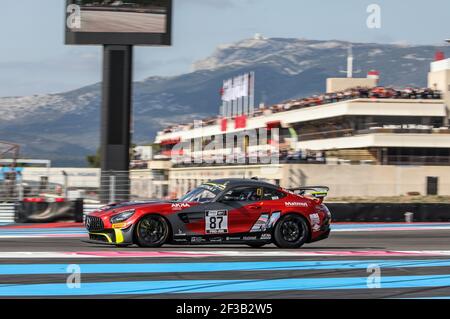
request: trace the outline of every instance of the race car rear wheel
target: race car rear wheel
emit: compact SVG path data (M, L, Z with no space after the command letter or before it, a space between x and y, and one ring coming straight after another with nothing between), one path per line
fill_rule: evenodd
M170 229L167 221L163 217L156 215L149 215L142 218L138 223L136 227L136 234L137 244L142 247L147 247L151 248L158 247L162 246L168 239L170 235Z
M305 220L305 219L297 215L291 214L283 217L277 224L274 230L274 243L280 248L299 248L307 241L309 234L309 229Z

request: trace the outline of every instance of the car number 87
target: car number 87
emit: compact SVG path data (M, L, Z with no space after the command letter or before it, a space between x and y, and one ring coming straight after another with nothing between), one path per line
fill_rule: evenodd
M207 234L227 233L228 231L228 212L224 210L217 210L215 211L206 211L205 216L205 228Z

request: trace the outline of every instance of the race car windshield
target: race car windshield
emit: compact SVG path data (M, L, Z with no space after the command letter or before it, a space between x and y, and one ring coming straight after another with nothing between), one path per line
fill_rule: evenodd
M220 192L220 189L216 189L210 188L207 189L201 186L189 192L178 200L180 202L196 202L200 203L209 202L213 200Z

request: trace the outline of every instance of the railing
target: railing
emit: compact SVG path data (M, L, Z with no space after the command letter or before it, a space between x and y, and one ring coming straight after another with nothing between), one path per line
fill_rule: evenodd
M212 174L204 169L178 170L169 174L164 179L159 174L156 180L150 172L134 173L129 176L127 172L104 172L102 177L70 177L64 182L62 174L49 174L41 176L36 176L36 180L22 179L0 183L0 223L13 222L13 204L27 198L38 198L44 201L56 200L60 198L66 200L84 199L85 212L89 213L98 208L100 204L107 204L113 202L128 200L168 199L176 187L173 182L177 179L186 180L212 179L243 176L234 174L245 170L232 168L228 170L216 169ZM363 160L347 162L337 157L324 159L323 157L300 154L287 154L281 153L279 163L297 164L340 164L341 168L331 167L312 167L312 165L303 165L300 170L315 172L306 174L310 177L317 175L318 180L311 180L307 182L319 183L321 178L320 172L329 170L333 172L330 176L337 176L337 181L334 186L339 190L339 196L361 193L360 190L365 188L368 183L368 189L365 195L369 196L373 186L378 191L373 194L384 193L383 188L372 184L364 178L356 180L354 185L346 185L341 183L350 175L342 173L349 169L345 164L377 164L373 162ZM380 160L378 164L391 165L421 165L450 166L450 156L417 156L395 155L391 153L384 156L385 160ZM397 190L395 183L389 184L391 188L400 194L419 189L423 195L425 179L424 178L420 187L405 188L401 191ZM430 172L431 176L440 176L440 183L445 182L443 171L447 168L443 167ZM211 164L191 164L180 167L194 167L211 166ZM254 177L259 171L249 166L249 171ZM215 167L227 165L243 165L237 161L235 164L216 164ZM299 181L295 181L292 186L300 185L301 175ZM289 179L291 174L287 177L280 176L280 179ZM390 179L391 175L385 175L386 180ZM265 165L265 163L258 163L255 165ZM449 190L443 194L450 194ZM297 165L291 165L296 169Z
M0 224L9 223L14 223L15 219L15 215L16 205L15 203L0 203Z
M371 101L383 102L387 100L434 100L438 100L442 99L442 92L435 90L425 90L421 89L417 90L402 90L394 92L387 88L382 92L361 91L357 88L347 90L347 93L341 92L323 94L316 96L284 102L261 109L257 109L252 115L252 117L256 117L299 109L309 108L314 106L323 105L359 99L371 99ZM162 132L158 132L157 135L159 136L170 133L193 129L193 124L184 125L174 126L167 128ZM213 119L201 120L203 127L213 125L217 125L220 117Z
M386 157L384 164L393 165L427 165L446 166L450 165L450 156L417 156L395 155L390 155Z
M94 174L83 174L83 169L79 169L79 172L75 175L64 174L63 171L59 172L51 172L44 170L37 173L24 169L24 173L20 175L14 176L14 179L0 180L0 203L4 202L11 203L17 202L27 198L39 198L43 200L68 199L68 200L85 199L87 203L107 203L128 200L137 200L167 196L167 192L162 185L169 177L158 172L154 175L149 172L142 174L135 174L124 171L111 171Z
M356 131L352 129L343 129L341 130L332 130L320 132L315 132L302 134L298 135L300 141L311 140L322 139L331 138L344 137L351 136L355 135Z
M180 163L176 163L172 166L175 168L196 167L214 166L213 167L225 166L258 165L284 164L286 163L299 164L326 164L326 159L323 157L312 157L308 156L303 158L295 155L283 155L278 158L277 161L268 162L267 160L253 159L250 157L246 157L241 161L229 162L223 161L218 163L216 162L206 162L198 163L192 162Z
M360 135L382 133L405 134L450 134L450 129L425 128L427 129L419 128L397 128L377 127L373 126L365 129L356 130L352 129L348 129L332 130L299 134L298 136L300 141L304 141L321 139L336 138L353 136Z

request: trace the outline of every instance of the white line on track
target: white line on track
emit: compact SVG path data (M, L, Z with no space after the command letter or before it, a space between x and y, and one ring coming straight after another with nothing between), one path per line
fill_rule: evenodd
M330 250L306 251L299 250L295 251L242 251L234 250L216 251L218 250L186 251L181 250L177 251L102 251L80 252L0 252L0 259L49 259L96 258L158 258L162 257L183 258L220 257L311 257L326 256L339 257L381 257L394 256L398 257L407 256L450 256L450 250L441 251L435 250L407 251L361 250L336 251Z
M450 226L427 226L415 227L411 227L405 226L407 227L378 227L368 228L370 227L363 228L365 227L357 228L342 228L332 229L332 232L372 232L393 231L412 231L433 230L450 230Z
M86 234L51 234L39 235L29 234L25 234L23 235L0 235L0 239L16 239L37 238L86 238L89 236Z
M450 225L422 225L418 226L412 225L407 225L403 226L399 226L393 227L388 226L380 227L354 227L354 226L334 228L332 229L332 233L355 232L388 232L396 231L394 232L413 231L421 231L444 230L450 230ZM35 230L35 233L30 233L12 230L7 229L8 234L2 234L0 229L0 239L10 239L33 238L84 238L88 236L87 233L81 233L77 232L71 233L70 232L64 233L46 233L43 231L39 234L39 230Z

